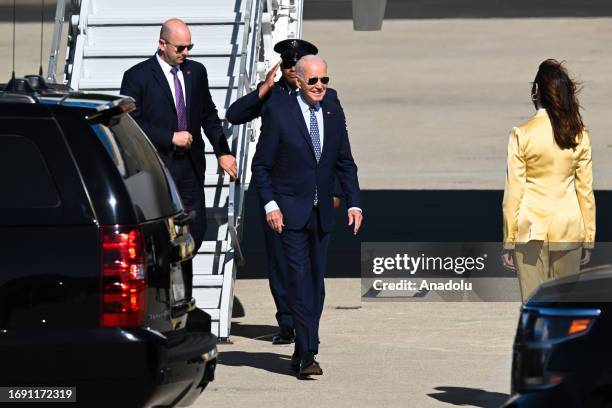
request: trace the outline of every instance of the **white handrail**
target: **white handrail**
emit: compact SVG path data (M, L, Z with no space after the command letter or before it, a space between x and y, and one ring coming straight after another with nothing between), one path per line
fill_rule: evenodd
M47 73L47 82L52 83L56 83L57 59L59 54L59 50L62 34L65 10L65 0L57 0L56 12L54 22L54 30L52 40L52 44Z
M241 266L245 262L240 243L238 231L244 209L244 193L245 185L243 181L247 170L249 140L247 138L251 124L246 124L233 127L231 146L236 142L236 151L238 166L237 178L230 181L228 203L228 228L231 238L237 264ZM253 47L249 57L255 61L257 54L257 42L259 38L259 28L261 24L261 3L256 3L255 16L252 15L253 0L248 0L245 9L245 15L242 47L240 55L240 62L239 79L237 91L237 99L243 96L246 89L252 89L254 84L250 82L254 80L253 70L256 65L253 60L247 65L249 46Z

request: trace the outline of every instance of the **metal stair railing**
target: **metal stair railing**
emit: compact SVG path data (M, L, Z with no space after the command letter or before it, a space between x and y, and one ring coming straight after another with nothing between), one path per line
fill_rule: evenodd
M52 44L47 73L47 81L50 83L56 83L57 59L58 59L63 27L65 10L65 0L57 0L56 11L54 21L54 29L52 39Z
M242 219L244 212L245 177L248 171L248 164L249 158L248 151L250 142L249 135L251 123L232 127L231 145L235 150L238 174L235 180L230 180L228 196L228 232L231 243L225 257L234 260L235 264L225 268L220 304L219 319L219 339L228 339L230 334L233 301L234 282L236 277L237 265L242 265L245 261L240 244ZM245 90L250 91L254 86L254 71L259 52L259 31L261 26L262 2L258 0L248 0L245 9L244 29L242 47L240 51L240 66L237 93L237 98L243 97Z
M256 10L257 16L253 19L255 26L251 27L250 4L253 0L249 0L245 22L244 40L242 44L240 74L237 92L237 99L243 96L246 92L250 92L256 88L258 74L264 76L266 71L261 65L272 65L271 57L276 54L271 51L272 44L266 44L266 24L270 30L279 19L279 12L285 11L289 25L286 29L293 32L296 38L301 38L302 30L303 0L264 0L259 2ZM244 197L249 158L249 145L257 139L259 132L252 121L242 125L233 127L232 142L237 141L237 153L240 152L238 175L237 179L230 182L230 187L228 201L228 228L235 253L236 261L239 265L243 265L245 261L240 244L240 227L244 211ZM252 46L249 63L248 71L246 70L247 60L247 46ZM263 64L259 60L261 56L259 50L261 46L265 52ZM254 40L251 44L246 40L252 28L256 31L249 37ZM263 7L266 7L266 21L263 21ZM258 60L260 64L258 73ZM288 27L293 25L293 30ZM247 21L249 22L247 31Z
M238 229L240 228L244 210L245 177L248 170L248 151L250 142L251 125L250 121L245 125L233 126L232 137L232 146L235 141L238 166L237 178L230 181L228 203L228 228L232 242L232 246L235 252L235 258L238 265L243 265L245 261L240 244ZM255 88L255 72L259 46L259 36L261 25L261 2L256 3L255 16L251 16L253 0L248 0L246 5L243 38L240 62L240 71L237 93L237 99L245 95L245 91L249 92Z

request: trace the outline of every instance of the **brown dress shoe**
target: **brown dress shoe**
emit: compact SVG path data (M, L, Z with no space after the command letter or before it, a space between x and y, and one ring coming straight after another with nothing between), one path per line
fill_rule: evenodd
M314 361L309 365L305 367L302 363L300 366L298 377L298 378L302 379L307 378L311 375L322 375L323 371L320 366L318 362Z

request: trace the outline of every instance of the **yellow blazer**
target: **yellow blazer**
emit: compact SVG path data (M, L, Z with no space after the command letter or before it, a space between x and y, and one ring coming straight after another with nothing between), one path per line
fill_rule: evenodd
M509 136L507 174L503 202L504 236L504 248L513 249L515 243L524 243L534 240L542 240L551 243L566 243L581 244L586 248L592 248L595 240L595 203L592 185L592 171L591 142L585 129L579 137L579 145L574 149L560 149L554 139L552 127L546 111L542 109L525 123L512 129Z

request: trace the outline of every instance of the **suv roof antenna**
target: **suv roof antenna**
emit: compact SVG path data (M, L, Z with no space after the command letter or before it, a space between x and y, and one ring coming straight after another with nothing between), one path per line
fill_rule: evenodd
M16 13L16 0L13 0L13 29L12 50L12 75L11 79L12 87L11 91L16 91L15 70L15 41Z
M43 31L44 25L43 27L44 21L44 13L45 1L41 0L41 12L40 39L40 57L39 74L42 78L43 72L42 62L43 56L43 35L44 29Z

